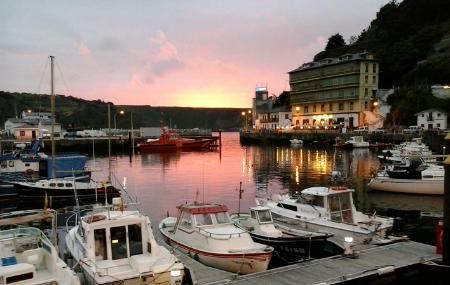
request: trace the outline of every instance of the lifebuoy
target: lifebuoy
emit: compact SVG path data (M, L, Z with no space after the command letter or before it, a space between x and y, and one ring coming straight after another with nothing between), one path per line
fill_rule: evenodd
M347 190L350 188L343 186L333 186L335 187L331 187L331 190L338 191Z
M104 215L92 215L87 217L83 220L87 223L91 223L101 221L106 219L106 216Z

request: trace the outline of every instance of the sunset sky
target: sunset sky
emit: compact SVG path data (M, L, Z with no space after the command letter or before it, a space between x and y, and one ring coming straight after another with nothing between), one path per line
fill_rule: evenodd
M90 100L99 99L117 104L165 106L214 107L250 107L255 86L267 86L270 93L276 94L289 89L287 72L312 59L314 55L324 49L329 36L336 33L342 34L346 40L368 26L382 5L390 0L228 0L224 1L198 0L163 0L159 1L143 0L95 0L73 1L68 0L50 1L1 0L0 5L0 90L14 92L49 93L49 78L48 55L56 56L56 93L74 96Z

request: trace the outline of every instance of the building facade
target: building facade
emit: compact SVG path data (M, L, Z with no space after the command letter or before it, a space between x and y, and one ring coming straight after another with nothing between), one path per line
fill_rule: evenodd
M289 79L291 91L292 119L294 127L326 127L337 123L348 128L352 128L365 125L370 126L375 124L380 125L380 117L372 113L376 107L375 94L378 88L378 82L379 64L370 53L366 53L346 54L336 58L329 58L319 61L306 63L296 69L289 72Z
M428 109L423 111L422 111L415 114L416 117L417 115L417 125L423 128L424 129L439 129L443 130L447 129L447 127L448 115L446 111L438 109Z
M268 92L266 87L257 87L255 91L255 98L253 98L252 119L254 128L258 130L273 130L290 128L292 123L292 115L290 106L274 106L277 98L276 96L269 96Z

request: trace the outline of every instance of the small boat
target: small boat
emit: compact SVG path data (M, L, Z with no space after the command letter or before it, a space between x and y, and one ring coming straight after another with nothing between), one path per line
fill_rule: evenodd
M363 136L352 136L346 143L351 145L352 148L367 148L370 146L369 142L365 141L364 142Z
M273 253L273 247L268 246L254 242L248 232L234 225L231 221L228 212L228 207L221 205L204 203L202 204L194 203L178 206L179 212L178 218L172 217L165 218L159 225L160 231L170 245L178 248L200 262L212 267L235 273L245 274L265 271L267 269Z
M89 196L93 197L98 195L103 197L106 195L110 197L120 196L119 190L107 182L97 182L90 179L90 177L80 177L76 178L70 177L62 178L42 179L34 182L11 182L17 192L22 197L42 197L46 196L71 197L77 195L81 197L85 196ZM76 190L77 194L74 194Z
M299 139L293 138L295 139L290 139L290 142L291 146L299 146L303 145L303 141Z
M354 189L342 186L332 186L330 187L311 187L303 190L298 197L291 197L288 195L275 195L270 199L257 199L259 205L267 206L271 211L275 224L279 224L297 229L334 234L328 240L343 248L345 247L344 240L347 237L352 237L355 244L364 244L372 242L377 243L387 243L392 241L387 238L387 232L393 228L394 219L371 215L367 215L357 211L354 205L352 195Z
M314 258L324 257L324 247L327 240L333 234L321 233L317 233L309 231L305 231L274 224L269 207L260 206L250 207L250 214L244 214L240 213L231 215L231 219L235 225L244 230L249 232L253 240L256 242L268 245L273 247L280 257L296 260L313 257Z
M444 195L444 169L442 165L428 164L423 164L416 168L405 167L401 168L398 166L389 167L378 172L375 177L371 179L368 185L371 190L411 194L440 195Z
M35 285L48 284L71 285L80 285L79 277L68 267L64 261L59 258L56 249L40 229L31 227L4 230L0 230L0 247L1 257L0 276L1 284L18 284Z
M113 199L114 209L103 209L86 215L80 219L79 224L72 228L66 236L66 245L70 253L82 268L87 284L164 284L181 284L184 276L184 265L164 247L157 243L153 234L149 218L138 211L123 210L121 198Z

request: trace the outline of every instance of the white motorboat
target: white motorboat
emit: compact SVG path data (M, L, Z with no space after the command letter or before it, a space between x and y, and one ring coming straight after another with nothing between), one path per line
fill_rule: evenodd
M19 228L4 230L0 231L0 252L1 256L0 277L0 284L35 285L49 284L70 285L80 285L79 277L59 258L56 249L43 233L40 229L29 227L25 228Z
M250 207L250 214L244 214L240 213L231 215L231 219L235 225L244 230L248 231L254 241L260 243L272 246L278 254L284 259L290 259L297 260L312 257L317 258L326 256L324 250L327 239L332 236L331 234L314 232L301 230L274 224L270 210L270 208L263 206Z
M227 207L222 205L212 204L200 204L195 203L179 206L179 218L169 217L163 220L159 225L159 229L169 244L177 248L190 255L195 259L209 266L231 272L243 274L265 271L267 268L271 259L273 251L273 247L268 246L254 242L248 232L238 227L231 223Z
M427 165L423 164L417 169L410 169L406 168L396 169L392 167L384 169L378 172L375 177L371 179L368 186L373 190L399 193L414 194L443 195L444 193L444 168L440 165L431 164Z
M136 211L121 210L119 198L115 198L112 203L116 206L111 211L107 210L87 215L80 219L79 224L71 229L66 236L66 245L70 253L81 267L88 284L181 284L184 274L184 265L163 246L158 245L153 235L149 218Z
M313 187L302 190L299 197L291 197L288 195L275 195L270 199L258 199L258 204L268 206L272 213L275 223L290 227L309 231L330 233L334 235L328 239L344 249L344 239L348 237L352 237L355 244L360 244L373 242L379 243L390 242L386 238L387 233L393 226L394 218L386 218L373 215L367 215L357 211L354 205L352 195L355 190L345 187Z
M366 141L364 141L363 136L351 136L349 140L344 143L351 145L351 147L356 148L368 148L370 144Z
M303 145L303 140L298 139L294 138L295 139L290 139L290 142L291 146L299 146Z

